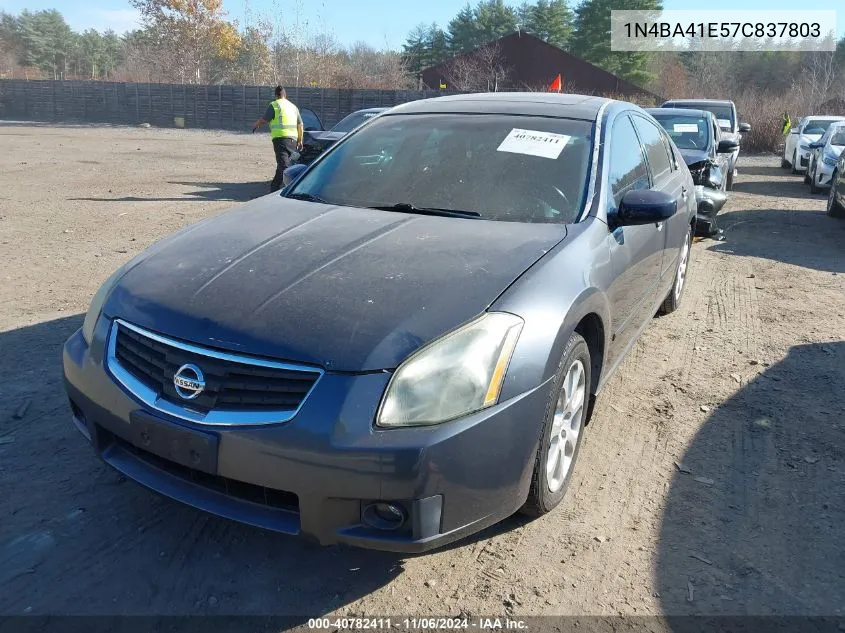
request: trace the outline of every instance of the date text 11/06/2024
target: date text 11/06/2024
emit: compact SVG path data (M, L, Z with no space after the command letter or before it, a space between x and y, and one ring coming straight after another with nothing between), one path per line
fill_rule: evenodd
M363 617L341 618L315 618L309 619L307 624L309 629L322 630L388 630L392 629L429 631L440 630L527 630L528 626L524 620L507 618L491 617L468 618L460 617L439 618L435 617L408 617L400 618L378 617L369 618Z

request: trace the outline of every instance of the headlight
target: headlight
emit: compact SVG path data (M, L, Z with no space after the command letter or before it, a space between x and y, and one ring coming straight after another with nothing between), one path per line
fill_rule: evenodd
M489 313L430 344L414 354L397 368L388 386L377 417L377 425L384 427L399 427L438 424L489 407L497 402L508 364L524 321L511 313Z
M823 156L823 162L830 166L835 166L839 160L839 156L834 155L826 153Z
M800 143L799 146L799 150L805 152L809 151L809 145L802 143Z
M84 339L89 346L92 342L94 330L106 299L117 281L123 274L126 270L128 266L124 265L112 274L100 287L95 294L91 301L82 326L82 332Z

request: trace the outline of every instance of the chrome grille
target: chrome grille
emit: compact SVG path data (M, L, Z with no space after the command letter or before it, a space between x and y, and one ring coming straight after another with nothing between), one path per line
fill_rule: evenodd
M153 408L201 423L216 424L252 424L286 421L294 416L323 373L321 369L232 354L167 338L117 319L110 332L108 361L111 372L127 389ZM199 396L188 400L177 394L173 379L180 367L190 364L202 369L205 385Z

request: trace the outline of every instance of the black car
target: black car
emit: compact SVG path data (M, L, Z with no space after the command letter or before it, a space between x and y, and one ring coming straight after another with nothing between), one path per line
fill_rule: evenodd
M696 197L698 217L697 228L701 235L715 235L718 231L716 216L727 200L727 178L732 169L732 153L737 149L737 141L723 137L717 119L711 112L703 110L660 108L653 108L645 110L661 124L680 151L696 185Z
M321 154L351 131L389 108L369 108L356 111L346 116L328 131L306 131L303 141L303 149L297 162L301 164L309 164Z
M155 244L117 271L97 292L81 327L64 345L64 376L73 422L107 464L154 491L223 517L329 544L340 543L402 552L424 551L472 534L519 511L535 516L551 511L565 498L592 403L657 312L675 312L683 297L696 215L692 179L673 143L655 120L634 104L573 94L495 93L458 95L403 104L355 129L311 166L293 165L286 173L299 172L281 194L269 194L188 227ZM632 433L635 419L618 431Z

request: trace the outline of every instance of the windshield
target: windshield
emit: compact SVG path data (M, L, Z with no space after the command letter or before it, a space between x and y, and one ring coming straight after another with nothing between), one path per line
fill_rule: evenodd
M839 146L845 146L845 128L839 129L833 133L829 143L830 145Z
M837 122L837 119L811 119L806 123L802 133L806 135L820 135L824 134L832 123Z
M733 131L734 123L733 108L728 105L701 103L671 103L666 107L693 109L709 111L715 115L720 129L727 131Z
M355 112L345 117L330 130L333 132L348 133L369 119L380 113L378 112L362 112Z
M408 213L417 208L471 212L485 219L518 222L573 222L581 210L589 171L593 122L545 117L477 114L383 115L337 144L313 169L306 173L286 195L315 198L336 205L388 208L399 205Z
M652 115L667 132L679 149L693 149L704 150L709 147L710 139L710 121L702 117L690 116L664 115L658 113Z

